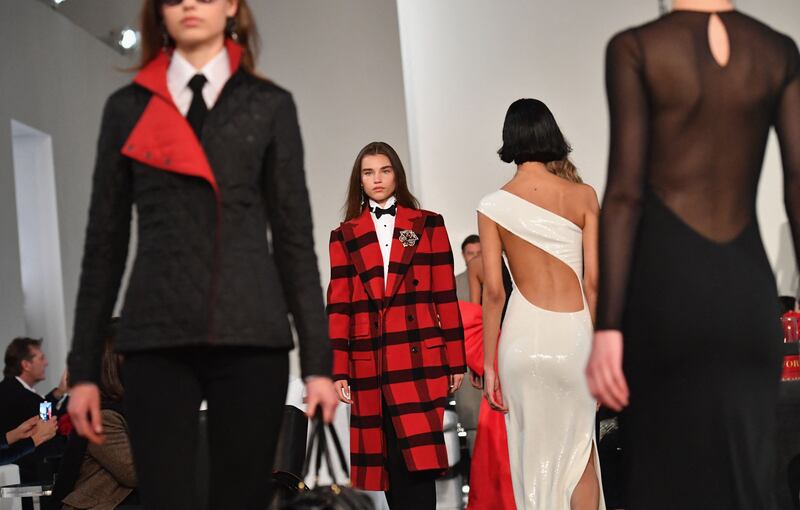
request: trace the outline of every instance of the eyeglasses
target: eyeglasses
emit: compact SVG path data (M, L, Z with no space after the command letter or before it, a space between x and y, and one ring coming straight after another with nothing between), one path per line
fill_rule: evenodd
M175 6L179 5L184 1L182 0L161 0L161 4L165 6ZM217 0L197 0L199 4L200 3L207 4L213 3Z

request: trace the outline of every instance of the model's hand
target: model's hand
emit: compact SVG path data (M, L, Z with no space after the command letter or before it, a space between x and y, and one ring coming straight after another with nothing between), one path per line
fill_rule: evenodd
M475 389L482 390L483 388L483 378L476 373L470 369L469 375L469 379L471 384Z
M104 441L100 408L100 397L97 385L90 383L80 383L71 388L71 393L68 406L68 413L77 433L91 442L95 444L102 444Z
M326 423L330 423L333 419L335 410L338 403L337 395L333 382L330 378L321 376L311 376L306 383L307 407L306 415L310 417L314 417L318 407L322 410L323 419Z
M456 392L460 387L462 383L464 378L464 373L460 374L450 374L450 384L449 391L451 394Z
M31 436L39 419L38 415L30 418L22 423L16 428L11 430L6 433L6 441L8 445L10 445L20 440Z
M629 391L622 368L623 350L623 337L621 332L616 330L606 330L595 332L592 350L586 370L589 388L592 395L603 405L615 411L621 411L623 407L628 406Z
M484 371L484 396L487 400L491 408L502 413L507 413L508 409L504 404L499 379L493 368L486 368Z
M37 421L34 426L31 436L35 446L37 446L53 438L56 434L58 426L57 420L53 419L46 421L37 418Z
M336 394L341 402L348 404L352 404L354 402L351 398L350 388L347 380L338 380L334 383Z

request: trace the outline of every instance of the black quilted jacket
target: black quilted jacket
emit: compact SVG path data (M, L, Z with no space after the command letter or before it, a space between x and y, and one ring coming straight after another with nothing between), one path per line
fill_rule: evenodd
M98 148L75 319L73 343L68 363L72 382L97 381L105 331L117 297L127 257L132 210L135 205L138 226L136 256L118 329L117 350L124 352L198 345L255 346L286 350L294 346L288 317L291 313L300 340L302 375L329 375L331 364L324 307L312 235L312 222L303 164L303 149L292 95L274 84L239 70L232 75L205 121L201 141L219 187L220 204L207 181L155 168L123 156L119 151L150 100L151 92L133 83L112 94L105 107Z

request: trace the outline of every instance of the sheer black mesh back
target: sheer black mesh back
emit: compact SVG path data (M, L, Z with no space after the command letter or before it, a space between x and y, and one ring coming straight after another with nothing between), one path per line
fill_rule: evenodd
M641 213L641 205L648 190L693 230L714 242L724 243L736 238L755 218L755 202L758 182L770 127L775 126L781 143L785 174L787 207L796 247L800 244L800 54L794 41L752 18L736 11L719 13L730 43L730 58L724 67L713 58L708 32L711 13L676 11L654 22L617 34L607 48L607 89L611 120L611 142L607 185L601 221L601 283L598 322L600 328L619 329L633 247Z

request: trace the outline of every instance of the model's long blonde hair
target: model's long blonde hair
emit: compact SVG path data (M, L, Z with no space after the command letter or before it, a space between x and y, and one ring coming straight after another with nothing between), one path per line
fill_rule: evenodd
M581 183L583 182L574 163L567 156L565 159L547 162L545 165L548 171L555 175L575 183Z

